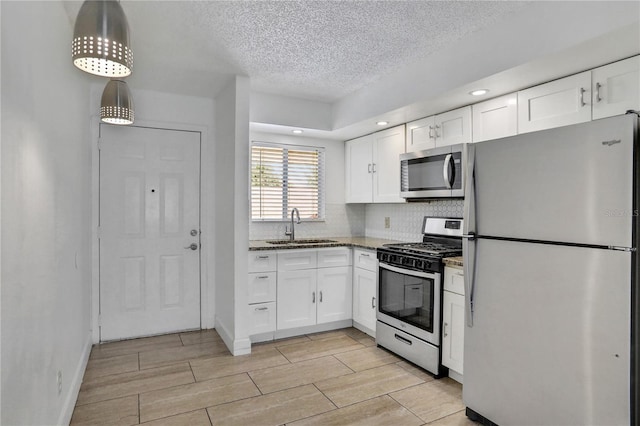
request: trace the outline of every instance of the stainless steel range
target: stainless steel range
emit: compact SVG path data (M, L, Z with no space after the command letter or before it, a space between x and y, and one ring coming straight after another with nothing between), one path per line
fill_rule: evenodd
M462 219L424 217L422 231L424 241L413 243L389 244L377 250L379 265L378 301L377 314L376 343L384 347L429 371L437 377L447 374L447 369L441 365L440 334L441 329L443 257L462 255Z

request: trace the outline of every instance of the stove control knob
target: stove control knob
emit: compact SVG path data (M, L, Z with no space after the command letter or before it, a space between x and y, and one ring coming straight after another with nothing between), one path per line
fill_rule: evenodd
M424 267L424 262L420 260L416 260L415 265L416 268L421 269Z

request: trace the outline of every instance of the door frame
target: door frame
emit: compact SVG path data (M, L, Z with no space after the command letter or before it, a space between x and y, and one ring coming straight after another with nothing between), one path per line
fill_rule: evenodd
M208 165L213 163L213 151L208 143L210 130L207 126L201 126L193 124L160 122L149 120L136 120L135 127L179 131L200 132L200 241L201 245L200 256L200 323L202 329L214 328L215 322L215 289L208 277L209 271L214 272L214 232L213 200L214 180L212 170ZM100 161L99 146L101 122L99 116L93 115L90 120L91 124L92 178L91 188L92 198L92 261L90 301L91 323L91 336L93 344L100 343L100 253L98 233L98 228L100 212Z

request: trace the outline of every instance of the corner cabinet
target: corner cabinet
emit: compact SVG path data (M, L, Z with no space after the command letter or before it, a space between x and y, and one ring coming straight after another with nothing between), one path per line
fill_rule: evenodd
M406 152L414 152L449 145L472 142L472 127L471 106L461 108L407 123L406 128Z
M442 347L442 364L462 376L463 372L464 339L465 319L464 275L461 269L454 268L446 266L444 274L443 308ZM456 377L450 374L455 379L460 381L461 377Z
M400 168L399 155L405 152L405 134L404 125L402 125L345 142L345 165L346 191L345 198L347 203L401 203L406 201L399 196L400 189Z
M377 289L378 273L378 262L376 256L376 252L362 249L354 249L353 260L353 323L354 327L374 337L375 337L376 323Z

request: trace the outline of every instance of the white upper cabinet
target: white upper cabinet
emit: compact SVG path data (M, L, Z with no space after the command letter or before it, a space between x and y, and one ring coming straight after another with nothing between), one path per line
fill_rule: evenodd
M435 128L435 115L421 119L406 124L406 152L414 152L434 148L436 147Z
M478 142L516 135L518 130L517 93L513 93L472 105L473 127L473 142Z
M582 73L557 80L518 92L518 132L523 133L591 121L591 72L587 71Z
M400 188L400 165L399 156L405 151L405 136L404 125L402 125L349 141L345 142L345 149L346 203L393 203L406 201L399 196Z
M592 71L592 86L593 108L592 118L596 119L623 114L628 110L640 110L640 56L636 56L631 58L597 68Z
M414 121L407 124L406 137L406 152L412 152L444 146L462 143L468 143L472 141L472 130L471 107L468 106L458 109Z
M372 203L373 193L372 162L372 134L345 142L345 163L346 193L345 195L347 203Z
M470 143L472 140L472 128L471 105L461 108L437 115L435 118L435 125L436 147L464 143Z

